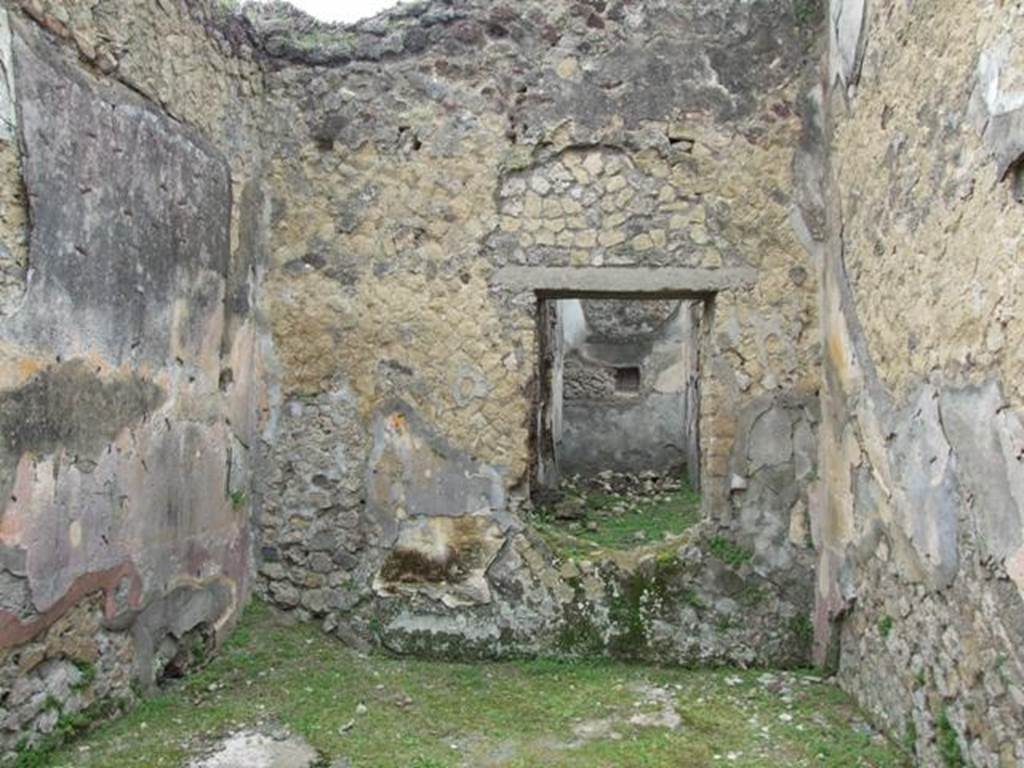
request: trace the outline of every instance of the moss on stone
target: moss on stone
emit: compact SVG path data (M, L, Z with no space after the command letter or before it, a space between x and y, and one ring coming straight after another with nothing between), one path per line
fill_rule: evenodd
M615 655L631 658L637 658L649 655L649 632L653 618L668 603L674 600L674 591L672 586L685 571L682 563L675 558L655 558L619 580L617 587L609 592L609 618L616 630L609 642L609 651Z
M739 594L736 599L739 604L745 608L751 609L755 608L765 600L766 596L761 587L749 583Z
M799 615L793 618L790 627L793 635L800 644L801 655L809 656L814 637L814 628L812 623L808 617L804 615Z
M595 656L601 654L604 648L604 637L600 629L594 621L592 613L585 608L577 607L573 604L564 611L562 623L555 642L557 650L563 653L574 656Z
M684 603L692 607L696 610L701 611L706 610L708 606L694 589L686 589L682 594L682 599Z
M802 27L812 27L817 25L823 21L824 17L824 6L822 0L793 0L793 12L798 25Z
M714 536L707 543L707 551L722 562L734 568L738 568L751 560L753 556L753 552L721 536Z
M622 584L610 597L608 615L614 631L609 641L609 650L616 655L631 655L647 643L647 627L641 609L641 602L645 588L632 579Z
M936 733L937 747L945 768L966 768L967 764L962 753L957 733L949 717L947 709L944 705L940 712L936 725Z

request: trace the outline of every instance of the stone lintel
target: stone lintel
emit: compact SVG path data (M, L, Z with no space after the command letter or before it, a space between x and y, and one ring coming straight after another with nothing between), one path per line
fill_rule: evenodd
M758 271L748 267L713 269L672 267L547 267L510 266L499 269L493 276L491 282L493 287L522 291L531 290L545 298L592 297L619 298L704 298L719 291L752 287L756 281Z

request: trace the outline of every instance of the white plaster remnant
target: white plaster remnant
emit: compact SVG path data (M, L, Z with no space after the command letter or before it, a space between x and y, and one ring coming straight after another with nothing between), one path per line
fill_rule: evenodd
M865 0L832 0L830 8L830 78L833 83L838 78L844 86L855 85L858 79L863 56L866 19Z
M0 141L11 142L16 134L15 91L11 32L7 10L0 8Z
M570 351L579 347L585 342L587 334L586 320L581 301L577 299L558 300L558 312L562 325L562 333L565 352Z
M207 757L193 760L188 764L188 768L309 768L320 758L315 750L303 740L296 737L277 738L262 733L242 731L228 736L214 753Z
M1005 35L989 48L982 51L979 57L976 73L977 83L969 105L968 116L996 159L999 179L1005 178L1010 169L1017 164L1024 153L1024 48L1015 45L1011 35Z

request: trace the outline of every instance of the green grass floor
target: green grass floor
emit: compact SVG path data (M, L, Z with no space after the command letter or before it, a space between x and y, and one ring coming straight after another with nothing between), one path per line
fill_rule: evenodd
M865 724L855 707L837 687L808 673L732 670L692 670L640 667L604 661L572 663L541 660L478 664L448 663L359 655L310 625L290 626L265 606L252 605L222 652L205 668L120 719L95 728L59 750L37 758L31 765L107 768L184 766L192 756L238 728L284 729L303 737L325 757L324 766L345 757L353 768L529 767L648 768L854 766L904 766L904 758Z
M701 519L701 496L683 481L678 486L645 496L628 495L573 486L566 492L568 496L579 500L586 515L582 521L558 520L551 508L541 507L530 520L534 527L548 542L556 552L575 558L587 558L608 550L624 551L640 546L656 544L681 535Z

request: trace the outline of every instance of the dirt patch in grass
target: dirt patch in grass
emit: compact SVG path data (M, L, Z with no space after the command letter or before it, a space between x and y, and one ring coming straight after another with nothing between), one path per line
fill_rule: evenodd
M839 688L809 673L645 668L603 661L570 663L539 660L491 664L459 664L359 655L311 626L290 626L269 609L255 603L220 655L201 671L118 720L102 725L34 765L85 768L179 768L240 731L271 734L281 729L312 746L326 765L349 765L353 768L453 768L557 766L561 768L669 768L729 765L763 768L782 766L906 766L900 753L869 727Z

